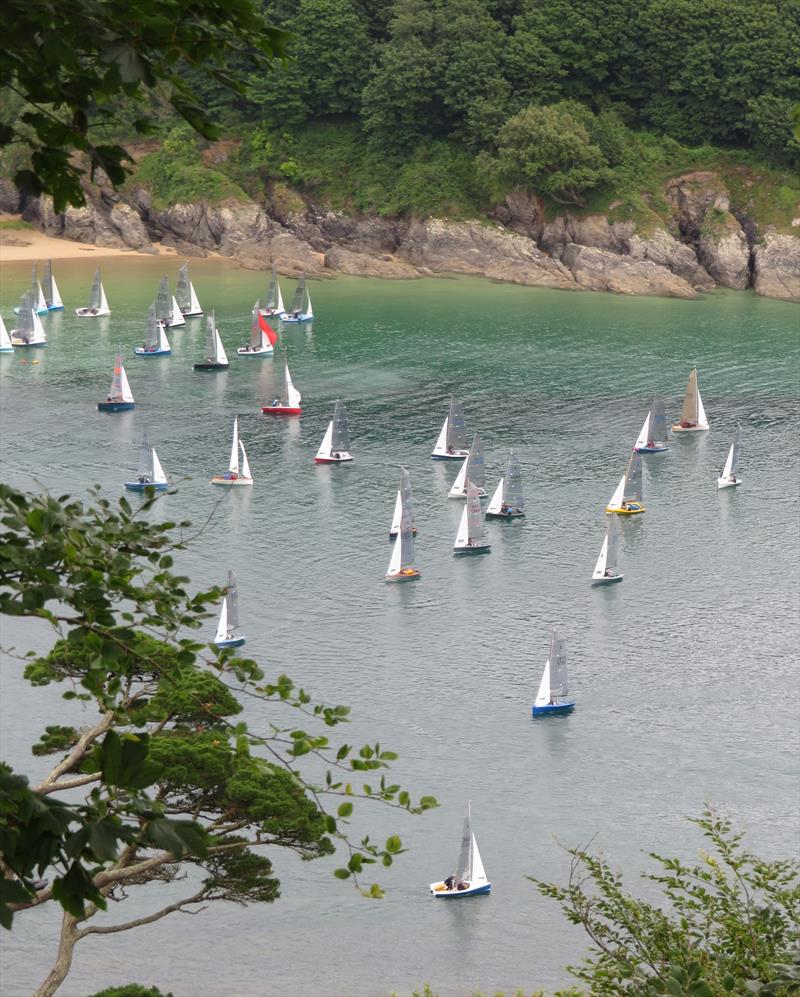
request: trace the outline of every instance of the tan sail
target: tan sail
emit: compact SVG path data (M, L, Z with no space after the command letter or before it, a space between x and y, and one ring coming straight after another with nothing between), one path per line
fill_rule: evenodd
M697 372L695 368L690 373L689 377L681 415L681 423L697 424L698 420L698 397Z

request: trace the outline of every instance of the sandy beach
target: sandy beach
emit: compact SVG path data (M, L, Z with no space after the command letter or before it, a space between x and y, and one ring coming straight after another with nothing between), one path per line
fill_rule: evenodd
M49 236L35 229L19 228L0 228L0 264L29 261L34 262L47 259L56 260L74 259L88 257L152 256L154 254L141 254L136 251L102 247ZM176 255L174 250L156 245L159 255ZM0 221L19 221L19 216L0 213Z

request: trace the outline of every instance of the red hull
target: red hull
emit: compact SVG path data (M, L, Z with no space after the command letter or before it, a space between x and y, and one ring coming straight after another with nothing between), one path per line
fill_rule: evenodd
M300 407L292 407L280 406L276 407L270 406L262 406L261 410L263 414L268 414L284 416L299 415L303 412Z

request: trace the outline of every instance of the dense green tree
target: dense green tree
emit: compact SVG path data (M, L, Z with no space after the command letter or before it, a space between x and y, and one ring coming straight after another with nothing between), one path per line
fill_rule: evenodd
M792 114L794 107L793 101L785 97L777 97L771 94L764 94L747 101L747 110L744 122L749 134L751 143L759 154L774 162L778 162L797 157L800 146L792 131Z
M399 786L361 781L397 758L379 745L333 746L324 730L347 721L347 707L316 704L284 674L268 683L257 663L184 635L207 625L207 607L221 595L218 589L190 596L186 579L172 572L173 552L182 549L189 523L148 523L123 500L115 507L100 497L89 507L68 498L28 495L0 485L0 520L4 530L0 556L0 614L49 622L61 637L47 655L29 659L24 675L35 686L62 684L66 701L78 699L97 714L82 730L61 722L49 725L33 748L34 754L59 758L47 776L35 786L0 764L0 924L10 928L15 913L55 902L64 909L56 958L36 997L49 997L68 974L75 945L86 937L129 930L215 899L244 903L273 902L280 893L268 854L275 848L289 848L307 860L328 855L340 845L347 859L334 875L358 880L370 863L390 865L403 846L394 834L382 845L350 840L346 826L359 797L418 812L436 803L425 797L416 806ZM97 919L110 898L120 903L133 892L143 892L152 912L126 921ZM240 696L260 700L265 729L250 727L241 720ZM188 866L195 870L185 896L159 897L159 884L181 882ZM329 768L319 781L303 777L302 760L305 755ZM279 711L288 707L302 717L303 730L280 723ZM379 898L381 889L375 883L364 893ZM142 508L152 509L155 495Z
M760 859L742 846L743 835L734 831L729 821L707 808L702 817L691 821L701 829L710 847L694 864L651 853L659 868L644 877L659 886L663 897L652 903L627 893L620 874L602 857L581 848L570 849L571 869L567 886L533 880L542 894L559 902L569 921L583 928L591 941L590 955L582 966L569 969L597 997L674 995L680 997L759 994L783 997L800 992L798 949L800 942L800 867L796 861Z
M0 76L4 88L25 98L30 106L17 118L0 125L0 149L19 142L31 150L30 167L15 173L17 186L32 193L51 192L58 211L68 203L84 203L80 180L85 168L74 160L73 152L82 153L92 173L101 167L114 183L123 182L125 151L116 144L98 144L90 133L91 120L113 107L114 100L143 97L145 89L163 83L172 108L202 134L209 138L217 134L206 112L179 71L184 66L193 67L225 87L242 90L243 80L232 68L232 59L246 47L252 62L268 70L275 53L283 50L285 36L267 23L256 0L164 0L155 6L147 0L83 0L78 4L33 4L20 0L8 0L3 7L3 39L0 48ZM138 133L147 133L154 125L145 108L135 124Z
M609 177L608 163L601 150L592 140L588 128L572 112L568 103L542 107L531 106L511 117L498 132L496 140L497 152L495 157L484 156L482 162L485 170L505 185L522 186L564 204L583 204L582 194Z

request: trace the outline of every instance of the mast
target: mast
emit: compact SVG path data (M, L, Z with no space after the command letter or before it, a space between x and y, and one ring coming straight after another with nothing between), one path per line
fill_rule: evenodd
M175 299L181 311L186 311L190 309L191 303L191 299L190 282L188 268L188 264L184 264L179 269L175 295Z
M459 402L451 395L449 411L447 422L446 445L448 449L452 448L453 450L466 449L466 433L465 422L462 408Z
M101 293L100 286L101 284L100 271L98 267L94 274L88 307L88 309L99 309L101 305Z
M641 503L643 499L642 482L642 459L640 453L634 452L631 455L625 477L625 483L622 497L623 501L633 501Z
M685 423L696 424L698 421L698 394L697 373L696 368L693 368L689 376L688 382L681 415L681 422Z
M472 848L473 836L471 826L471 803L468 803L463 826L461 844L458 862L454 878L454 882L456 886L462 882L470 882L472 877Z
M252 350L260 349L262 344L262 333L258 319L259 317L260 301L256 300L251 317L251 329L250 346Z
M485 483L485 457L483 448L478 434L476 433L473 438L466 464L466 478L472 482L477 489L484 489Z
M148 325L145 343L145 347L147 350L159 348L160 343L160 325L157 319L156 312L156 307L155 302L150 305L148 316Z
M484 530L484 519L478 491L472 481L468 479L466 484L467 498L466 510L467 514L468 540L473 543L483 540L485 535Z
M49 259L44 267L42 283L42 287L46 303L49 309L54 303L52 269L52 265Z
M510 454L506 472L503 481L503 503L513 509L522 511L525 505L521 478L521 469L519 459L512 450Z
M655 395L651 403L650 415L649 438L657 443L666 443L668 440L668 428L664 400Z
M230 633L238 629L239 623L238 596L237 578L233 570L229 570L226 589L226 600L228 608L228 629Z
M139 461L137 474L140 478L144 477L149 481L154 481L154 472L153 451L150 445L146 431L143 436L140 448Z
M165 275L160 282L156 300L156 315L158 320L167 324L171 322L173 316L172 295L170 294L168 276Z
M277 309L277 298L278 280L276 266L273 264L265 302L265 310L273 310Z
M301 312L305 294L305 280L306 282L305 272L301 272L295 291L290 312L290 313Z
M620 528L617 516L612 516L608 519L606 538L606 558L604 568L605 571L611 570L615 574L617 573L618 555L620 532Z
M346 409L344 403L337 399L335 405L333 417L333 432L331 442L331 452L349 452L350 446L349 428Z
M410 509L403 508L399 535L400 541L400 566L401 570L409 569L414 567L415 557L415 547L412 529L412 521Z
M552 699L565 697L568 693L568 681L566 659L566 649L564 640L554 628L551 640L548 659L550 667L550 695Z
M410 527L413 531L415 524L415 517L410 477L410 474L407 468L401 466L401 471L399 493L403 514L408 513L410 521ZM401 518L401 530L402 528L402 516Z

